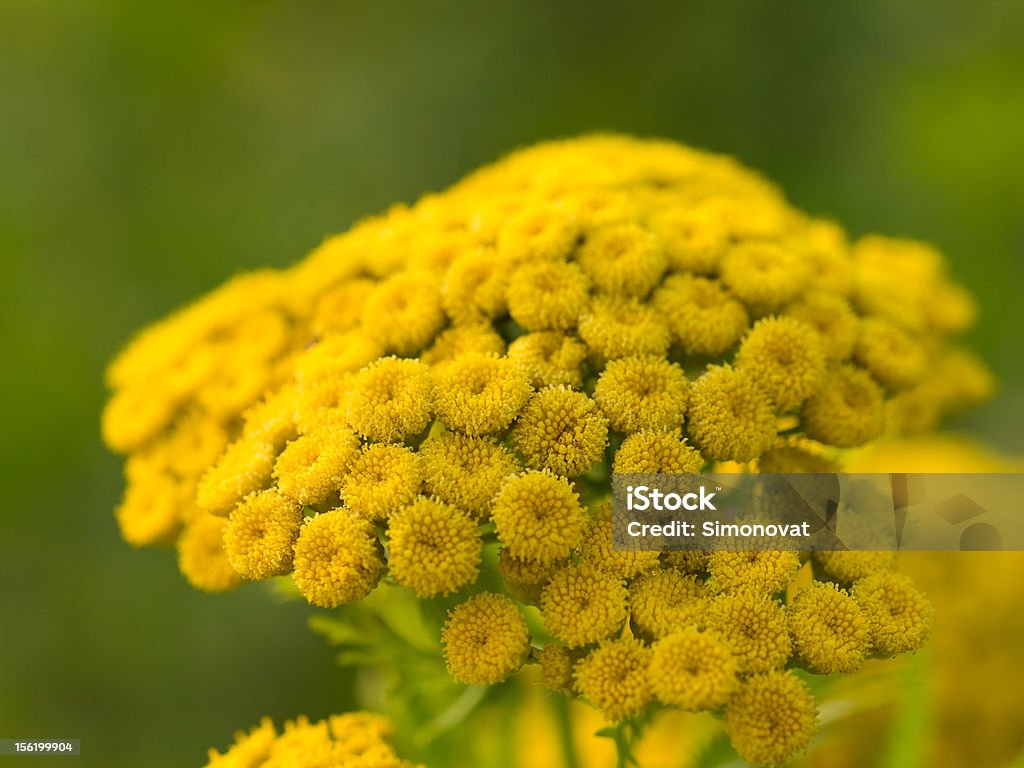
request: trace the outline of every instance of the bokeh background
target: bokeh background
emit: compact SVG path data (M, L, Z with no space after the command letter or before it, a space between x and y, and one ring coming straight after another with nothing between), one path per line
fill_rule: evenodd
M347 674L332 665L330 650L304 626L306 608L278 605L259 587L216 598L191 591L177 574L171 553L132 550L120 541L111 512L121 492L120 465L98 442L103 366L135 330L246 268L285 265L360 217L444 187L481 163L535 140L604 129L662 136L733 155L776 180L800 208L838 218L855 235L871 230L928 239L947 253L957 276L978 296L984 313L972 340L1002 381L997 399L952 426L1004 451L1024 455L1024 300L1024 5L1014 0L937 0L642 2L316 2L312 0L148 3L120 0L3 0L0 5L0 321L3 333L0 459L0 736L82 738L81 767L202 765L205 749L261 716L323 715L349 703Z

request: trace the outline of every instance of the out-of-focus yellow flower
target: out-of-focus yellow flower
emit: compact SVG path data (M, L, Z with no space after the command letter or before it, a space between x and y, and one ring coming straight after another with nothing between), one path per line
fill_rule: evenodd
M934 610L931 604L920 591L915 588L911 579L905 575L890 573L877 573L858 580L852 588L853 599L860 605L867 617L873 651L880 656L890 656L919 649L927 638L931 630L934 617Z
M599 366L608 360L634 355L654 355L664 357L669 349L669 331L664 318L650 306L636 299L613 296L598 296L592 301L589 311L580 318L579 329L580 336L590 350L591 357Z
M860 323L848 302L843 296L824 291L811 291L785 308L783 315L798 320L816 331L819 335L821 342L820 347L827 360L831 362L841 362L847 359L852 353L860 332Z
M571 694L575 692L574 667L580 656L579 652L575 652L557 643L548 643L544 647L534 650L533 654L539 664L541 672L541 682L550 690L565 694Z
M627 550L618 550L613 547L611 503L607 501L591 519L579 546L579 562L614 574L624 579L631 579L659 565L659 553L655 551Z
M508 276L505 267L497 261L494 253L481 249L467 252L457 257L447 271L441 291L442 302L447 315L457 323L469 323L490 320L499 316L506 310L506 295Z
M855 357L881 384L893 390L904 389L918 383L927 372L927 360L924 350L904 331L892 322L878 318L868 318L862 322L860 335L854 350Z
M827 376L821 390L804 404L801 414L801 421L809 436L828 444L843 448L858 447L879 436L884 428L884 403L882 391L866 371L847 365L843 365Z
M733 746L742 758L752 763L768 766L780 766L808 745L814 732L817 710L814 700L806 685L790 672L771 672L753 676L744 682L728 703L725 713L725 724Z
M798 594L787 607L790 633L795 652L804 668L816 673L825 674L854 671L859 668L872 645L868 620L856 601L844 590L831 583L814 582Z
M552 634L569 647L578 647L610 637L621 627L626 618L627 591L621 579L610 573L588 566L571 566L554 573L541 595L541 604L545 625Z
M235 742L223 753L210 748L205 768L289 768L293 766L330 766L334 768L416 768L413 764L401 759L391 745L392 731L390 722L381 716L367 713L346 713L315 722L302 717L286 722L279 734L270 718L263 718L260 724L247 732L241 731L235 734Z
M381 281L365 301L362 328L387 351L400 355L410 355L421 351L427 346L444 324L445 315L441 305L439 290L423 291L424 284L436 285L437 281L433 273L410 270L398 273Z
M411 588L420 597L431 597L438 594L449 594L476 578L481 555L481 542L476 531L476 525L470 517L460 510L432 499L422 497L413 503L393 513L389 521L388 564L390 573L398 583Z
M578 388L582 385L581 367L587 355L587 349L579 340L559 332L539 332L526 334L512 341L508 349L508 358L525 372L532 385L537 389L562 386Z
M854 551L838 550L836 551L820 551L815 553L815 557L825 573L843 584L851 584L863 578L877 573L893 571L897 562L897 553L893 551Z
M597 290L604 293L628 295L643 298L656 285L667 265L667 258L659 242L648 232L635 224L623 224L599 229L589 236L579 249L577 256L580 264Z
M655 643L648 672L651 689L660 702L686 710L714 710L725 704L737 686L738 665L727 643L713 633L700 631L691 627L665 636Z
M687 403L687 381L681 367L658 357L646 356L624 358L609 362L595 386L594 398L608 419L610 428L620 432L630 433L642 430L670 431L682 425Z
M579 266L571 263L543 261L524 264L512 274L507 294L509 311L512 317L520 326L529 331L564 330L575 327L579 317L586 308L589 296L589 281Z
M456 360L467 354L475 354L501 356L506 348L504 340L495 332L490 324L481 324L461 325L452 327L439 334L431 347L422 354L421 361L429 365L436 365Z
M506 480L494 501L492 515L499 538L513 557L542 562L550 562L568 557L572 549L578 545L586 523L586 516L572 487L563 479L546 472L530 472Z
M223 517L207 514L200 514L188 524L177 543L179 568L190 584L198 589L210 592L223 592L234 588L242 582L242 576L234 569L229 561L223 545L223 539L228 520Z
M500 682L519 669L529 652L529 630L514 602L507 597L482 591L452 610L442 633L446 663L452 676L466 684L490 684Z
M652 693L647 675L652 650L633 638L624 637L619 639L606 641L579 662L575 668L576 685L580 693L603 713L607 720L614 722L640 713L651 699Z
M792 300L803 291L810 279L811 273L810 266L800 252L785 248L782 244L765 241L751 241L732 247L722 259L720 274L723 282L733 294L756 311L769 311L777 308Z
M330 608L362 599L375 588L384 570L379 544L372 525L356 514L344 509L337 509L315 516L303 525L295 546L293 580L300 593L312 604L326 608Z
M509 360L493 355L469 353L438 368L435 373L436 389L436 407L439 418L450 428L471 435L481 435L497 432L507 427L519 414L531 396L532 389L526 375Z
M547 470L563 476L574 477L586 471L602 456L607 440L607 420L594 401L584 394L563 388L547 388L532 397L512 430L512 443L529 466Z

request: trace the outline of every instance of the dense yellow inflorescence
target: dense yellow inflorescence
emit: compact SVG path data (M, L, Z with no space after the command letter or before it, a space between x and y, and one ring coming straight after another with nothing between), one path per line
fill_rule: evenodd
M851 244L838 226L795 211L774 186L730 160L665 142L598 136L528 148L411 207L399 206L328 240L292 269L246 274L139 334L110 366L103 434L111 448L126 455L127 489L116 515L125 539L137 546L177 543L181 570L194 586L214 592L288 572L307 601L328 608L361 600L384 578L426 599L454 593L458 602L444 631L449 670L467 683L500 681L526 660L538 662L550 687L586 697L613 721L641 713L653 702L689 709L722 709L739 754L754 762L778 763L807 744L814 724L814 702L787 667L827 673L854 670L864 658L916 650L932 622L929 604L884 554L824 553L812 563L792 553L672 553L642 558L609 551L610 524L601 515L611 472L698 472L722 462L743 471L830 471L841 464L843 452L886 434L929 430L947 413L987 398L993 383L984 366L952 340L974 321L972 300L948 276L941 254L926 245L871 235ZM538 605L549 639L533 649L517 604ZM503 596L484 592L477 575L495 562ZM780 711L796 719L782 731L775 727Z
M211 748L205 768L298 768L302 766L316 766L320 768L416 768L413 763L400 758L391 743L392 725L385 717L363 712L350 712L314 722L305 717L287 721L279 731L268 716L249 731L236 732L234 743L223 753Z

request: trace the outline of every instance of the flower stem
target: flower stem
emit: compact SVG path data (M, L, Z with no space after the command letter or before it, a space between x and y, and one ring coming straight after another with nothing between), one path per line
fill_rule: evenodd
M580 768L580 765L573 740L572 727L568 697L561 695L555 695L550 697L555 712L564 764L565 768Z

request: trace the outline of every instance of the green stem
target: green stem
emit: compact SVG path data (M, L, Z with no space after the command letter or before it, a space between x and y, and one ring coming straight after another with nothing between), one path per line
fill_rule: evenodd
M559 732L560 742L565 768L580 768L580 764L577 756L573 739L569 700L567 696L555 694L550 697L554 709Z

